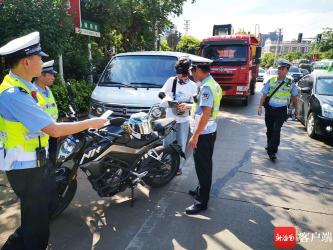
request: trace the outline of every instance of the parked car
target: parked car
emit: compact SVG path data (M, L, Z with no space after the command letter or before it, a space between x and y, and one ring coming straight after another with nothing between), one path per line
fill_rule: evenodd
M304 77L299 81L297 85L298 91L298 103L299 111L298 118L306 127L307 132L309 136L313 138L317 135L321 135L329 137L333 137L333 73L329 74L310 74Z
M302 71L303 76L308 75L310 72L306 69L304 69L300 68L301 73Z
M110 108L114 113L111 115L115 116L128 118L131 114L141 112L148 112L151 107L155 104L160 103L158 96L160 90L168 78L176 75L175 65L179 57L188 57L193 61L211 62L211 60L201 57L185 53L175 52L150 51L148 52L131 52L118 54L113 57L106 66L91 97L90 117L95 116L99 116Z
M297 82L303 77L303 74L299 68L295 66L291 66L289 69L288 75L293 78L294 81Z
M261 67L259 67L258 77L257 77L256 81L259 82L263 82L264 81L265 69Z

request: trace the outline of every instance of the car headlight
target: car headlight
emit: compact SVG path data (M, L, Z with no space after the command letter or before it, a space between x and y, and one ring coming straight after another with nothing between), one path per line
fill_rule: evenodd
M57 161L62 162L63 162L69 157L72 155L77 144L77 141L72 137L68 137L62 141L60 145L58 154L57 159Z
M327 104L323 104L322 107L322 115L327 118L333 118L333 107L331 105Z

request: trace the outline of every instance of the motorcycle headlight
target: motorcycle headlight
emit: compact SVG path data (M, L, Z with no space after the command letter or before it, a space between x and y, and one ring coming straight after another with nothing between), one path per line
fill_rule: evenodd
M155 119L159 119L161 117L162 113L161 109L159 108L161 107L156 107L154 108L153 108L151 112L151 116Z
M69 157L72 155L77 144L76 140L72 137L68 137L62 141L59 148L57 160L61 162L63 162Z
M327 104L323 104L322 107L322 115L327 118L333 118L333 107L331 105Z

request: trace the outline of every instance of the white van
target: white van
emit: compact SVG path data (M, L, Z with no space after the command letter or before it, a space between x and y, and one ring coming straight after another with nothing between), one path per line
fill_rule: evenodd
M160 90L168 78L176 75L175 65L179 57L189 57L191 61L207 62L211 62L211 60L201 57L184 53L176 52L148 51L150 52L131 52L118 54L112 58L105 68L91 97L90 117L99 116L110 108L114 112L111 116L128 117L133 113L142 112L148 112L152 105L157 104L161 101L158 97Z

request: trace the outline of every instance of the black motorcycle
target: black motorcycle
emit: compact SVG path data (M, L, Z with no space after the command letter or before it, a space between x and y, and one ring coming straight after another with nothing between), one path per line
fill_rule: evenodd
M134 189L138 183L146 184L154 188L163 186L170 182L175 176L179 166L180 161L180 157L186 157L178 144L163 145L162 141L169 133L175 129L176 120L167 118L160 119L161 112L158 106L153 106L148 113L148 126L152 126L152 132L145 135L140 139L133 137L131 129L128 124L128 120L124 118L110 118L110 124L98 130L91 129L69 136L62 140L58 149L56 168L56 173L57 197L56 208L52 214L52 218L54 218L63 212L71 202L77 190L77 172L79 168L85 173L93 188L97 192L100 197L110 197L129 188L131 189L131 206L133 202ZM77 120L74 108L70 107L71 113L66 117L72 120Z

